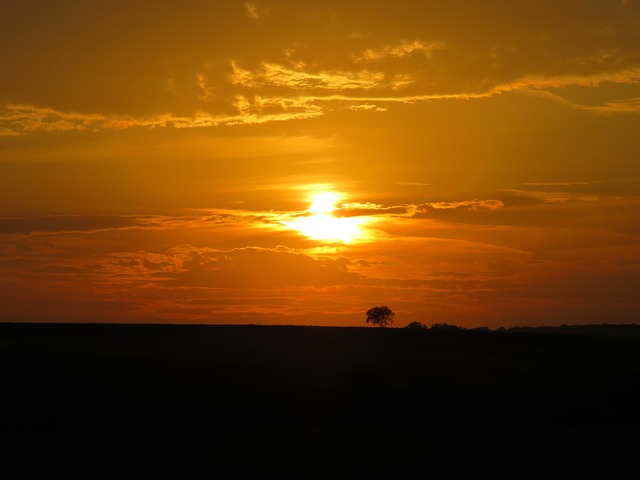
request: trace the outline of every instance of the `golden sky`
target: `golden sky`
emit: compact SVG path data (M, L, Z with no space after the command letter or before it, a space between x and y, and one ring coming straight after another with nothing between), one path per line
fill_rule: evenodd
M396 327L414 321L455 323L464 327L637 322L640 317L640 6L639 0L342 1L110 1L20 0L0 3L0 321L238 323L332 325L364 325L367 308L386 304L396 312Z

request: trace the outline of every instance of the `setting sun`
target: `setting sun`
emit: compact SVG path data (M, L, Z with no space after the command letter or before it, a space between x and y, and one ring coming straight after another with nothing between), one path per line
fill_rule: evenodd
M294 221L284 222L286 226L295 230L312 239L332 242L336 241L348 243L364 234L360 226L364 223L364 219L360 217L339 217L332 214L337 209L336 203L344 196L336 192L321 192L313 196L311 205L308 209L309 214L295 219Z
M312 204L309 208L309 212L320 215L324 214L328 214L332 212L336 209L336 204L343 196L335 192L323 192L317 194L313 196Z

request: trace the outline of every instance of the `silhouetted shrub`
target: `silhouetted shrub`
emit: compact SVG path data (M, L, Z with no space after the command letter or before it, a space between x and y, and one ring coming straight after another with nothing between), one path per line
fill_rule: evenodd
M433 330L448 331L459 331L463 330L463 327L455 325L451 325L446 323L436 323L431 325L431 329Z
M404 328L411 329L427 329L428 327L420 322L416 321L413 321L404 327Z

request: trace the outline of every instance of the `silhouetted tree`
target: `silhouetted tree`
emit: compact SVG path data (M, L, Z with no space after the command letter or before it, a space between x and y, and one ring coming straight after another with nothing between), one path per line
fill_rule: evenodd
M428 327L420 322L416 321L414 321L405 326L405 328L412 329L427 329Z
M369 309L366 313L367 316L366 321L367 323L371 322L372 324L377 325L382 328L392 323L393 323L393 318L395 314L389 307L385 306L377 306Z

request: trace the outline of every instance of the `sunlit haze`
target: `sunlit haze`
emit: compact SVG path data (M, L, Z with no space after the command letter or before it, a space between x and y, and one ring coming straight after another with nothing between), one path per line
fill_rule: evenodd
M336 209L336 204L342 196L335 192L322 192L315 195L308 210L309 214L299 217L292 221L285 221L284 225L290 228L298 231L312 239L331 242L338 241L348 243L355 239L364 238L364 232L360 226L368 219L361 217L340 217L333 214Z
M312 202L309 208L309 212L313 214L320 215L324 215L329 214L336 209L336 204L342 196L334 192L323 192L317 194L313 197Z

